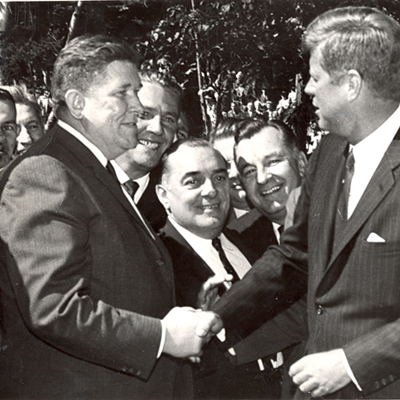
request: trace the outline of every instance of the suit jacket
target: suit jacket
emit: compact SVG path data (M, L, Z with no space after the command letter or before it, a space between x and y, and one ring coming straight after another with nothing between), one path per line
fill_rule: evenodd
M255 208L253 208L247 213L238 218L230 218L226 226L228 230L239 235L242 244L253 251L255 259L258 259L270 245L278 244L271 221L267 217L263 215Z
M0 213L0 230L6 267L1 269L2 349L8 349L0 353L0 394L7 398L73 399L116 398L172 398L190 379L180 361L164 355L157 359L161 336L160 320L175 304L175 296L171 260L161 241L151 236L127 200L118 184L97 159L82 143L58 126L57 126L8 169L3 177Z
M155 191L155 187L159 182L160 171L158 167L150 173L150 179L148 185L146 189L143 193L137 205L140 211L145 217L155 231L158 232L164 225L167 219L167 215L164 207L159 201Z
M398 398L400 391L400 292L397 284L400 278L400 219L396 217L400 214L400 132L398 132L368 185L354 212L340 235L335 240L334 233L336 205L340 189L341 174L345 161L344 152L348 144L343 138L330 134L324 138L309 163L301 195L296 209L293 226L283 233L283 246L272 248L264 254L242 281L236 284L215 306L215 311L222 316L225 326L235 328L247 319L246 313L261 297L267 313L272 316L290 299L296 298L307 291L309 336L307 353L321 352L343 347L353 373L363 390L362 395L352 383L329 397L336 398ZM372 232L385 239L385 243L372 243L367 240Z

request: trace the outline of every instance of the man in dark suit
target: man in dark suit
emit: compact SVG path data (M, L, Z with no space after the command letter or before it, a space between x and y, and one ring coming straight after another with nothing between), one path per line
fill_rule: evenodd
M299 390L298 397L361 398L398 398L400 391L400 366L399 357L400 331L399 252L400 228L398 216L400 211L400 143L399 139L400 115L400 24L384 13L368 7L349 7L331 10L318 17L308 26L303 41L304 49L310 53L310 78L305 91L312 96L321 128L330 132L323 140L309 162L295 214L293 227L284 232L281 247L271 247L253 267L242 281L238 283L215 304L214 308L221 316L228 333L251 320L253 306L264 307L270 318L289 302L307 292L309 337L305 356L291 366L290 373Z
M242 244L236 232L222 231L230 208L230 198L227 165L221 154L203 140L190 140L175 144L166 152L162 160L163 170L161 184L157 186L157 193L169 215L167 223L161 231L161 237L170 252L173 262L177 293L178 304L195 306L198 293L203 283L211 276L224 276L230 271L240 279L251 268L251 264L261 255L268 242L267 238L261 238L259 248L253 251ZM213 343L205 349L200 366L194 370L195 397L212 399L223 398L247 399L252 398L279 398L280 390L280 372L272 367L270 355L300 341L301 339L281 330L281 326L270 323L252 342L252 348L246 347L246 340L241 342L240 357L236 357L235 349L231 349L223 355ZM219 240L224 253L232 265L233 271L221 260L218 250L213 247L214 240ZM247 361L239 365L242 357L246 357Z
M173 142L178 126L178 122L181 110L182 90L173 77L167 74L149 70L140 72L142 86L138 94L140 100L143 105L143 111L139 114L138 125L138 143L136 147L127 151L117 158L117 162L130 178L140 186L135 195L135 201L139 209L147 219L155 231L159 230L165 223L167 217L164 209L159 202L155 193L155 187L159 180L159 172L158 167L162 155Z
M121 170L108 162L137 144L137 116L143 109L136 95L140 85L134 52L124 43L106 36L82 36L71 41L60 53L54 66L52 92L58 122L54 129L36 143L5 171L1 184L0 229L3 260L7 267L1 269L2 350L0 364L1 396L7 398L70 399L186 398L191 396L190 373L177 358L197 355L209 329L218 330L218 320L211 314L176 307L172 266L166 249L136 208L132 200L121 184Z

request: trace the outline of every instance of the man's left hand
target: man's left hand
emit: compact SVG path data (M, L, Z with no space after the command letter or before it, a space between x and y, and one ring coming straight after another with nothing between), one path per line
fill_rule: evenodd
M292 365L288 373L292 377L293 381L303 393L309 393L314 397L320 397L334 392L346 386L351 380L346 370L342 350L337 349L327 352L312 354L304 357Z

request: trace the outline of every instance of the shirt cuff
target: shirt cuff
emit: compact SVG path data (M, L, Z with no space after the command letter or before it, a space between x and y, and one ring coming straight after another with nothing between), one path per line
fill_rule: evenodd
M166 334L166 328L163 322L163 320L160 320L161 324L162 331L161 332L161 339L159 348L157 356L157 359L160 358L161 354L162 354L165 342Z
M359 391L363 391L362 390L353 373L349 363L348 362L346 355L343 349L340 349L342 354L345 367L347 373Z

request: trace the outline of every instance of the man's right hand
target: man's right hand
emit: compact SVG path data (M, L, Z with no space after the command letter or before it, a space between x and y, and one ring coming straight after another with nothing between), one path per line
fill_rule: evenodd
M210 311L195 310L189 307L175 307L162 319L166 329L166 334L163 352L171 355L175 357L189 357L201 355L201 351L202 345L210 340L212 336L218 333L223 327L222 321L218 315Z
M218 300L218 290L221 285L225 285L224 286L227 291L232 285L231 281L234 277L228 273L225 277L223 277L216 275L210 277L207 281L203 283L202 287L198 295L197 302L197 307L205 311L209 310L215 301Z

